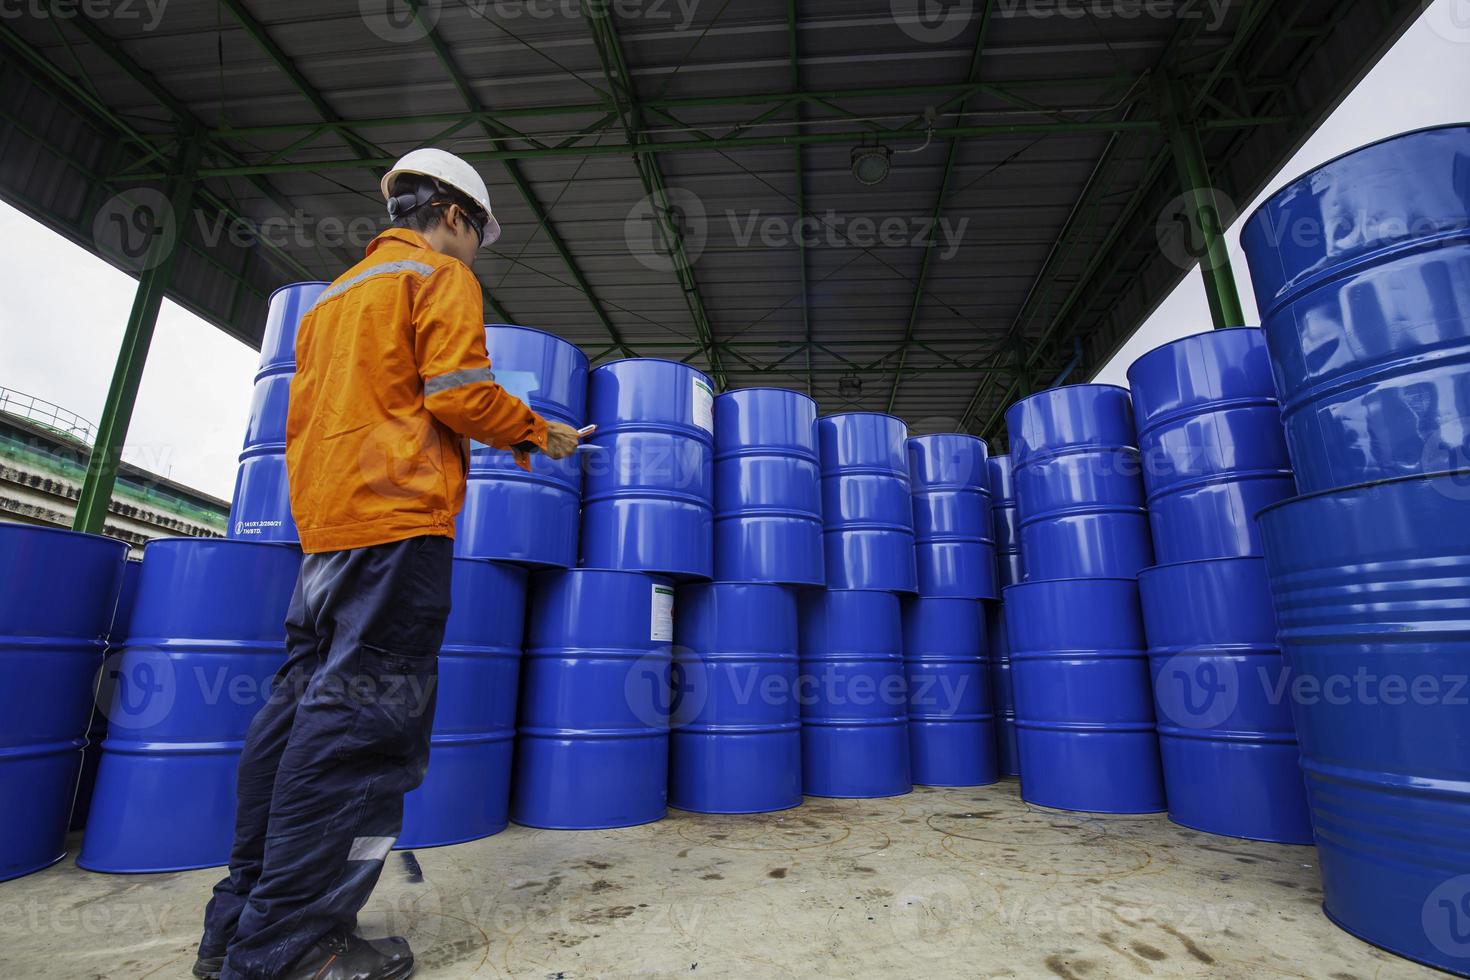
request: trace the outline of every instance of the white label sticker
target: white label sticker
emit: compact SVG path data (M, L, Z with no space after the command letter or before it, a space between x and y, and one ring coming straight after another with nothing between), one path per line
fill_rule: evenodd
M656 584L652 586L650 640L659 642L672 641L674 634L673 620L674 590L668 586Z
M692 386L692 414L694 424L713 434L713 400L714 396L711 388L701 380L695 379Z

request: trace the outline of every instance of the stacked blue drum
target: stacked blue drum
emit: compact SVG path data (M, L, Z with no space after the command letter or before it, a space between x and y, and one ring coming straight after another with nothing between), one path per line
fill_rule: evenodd
M1004 604L997 602L988 607L990 661L995 715L999 772L1006 776L1018 776L1020 772L1015 720L1014 694ZM1021 558L1019 516L1016 500L1011 455L996 455L987 459L988 481L992 496L992 519L997 561L997 591L1024 580L1024 567Z
M903 611L903 647L909 698L909 731L912 781L920 785L969 786L993 783L999 778L989 668L986 657L985 611L975 599L922 596L905 601Z
M1470 127L1459 125L1404 134L1349 153L1286 185L1250 217L1242 234L1283 411L1288 448L1302 496L1275 504L1261 513L1260 524L1283 653L1294 680L1290 695L1322 873L1325 911L1334 922L1371 943L1444 970L1470 976L1470 729L1463 695L1470 649L1470 221Z
M323 282L301 282L280 287L271 294L262 342L260 367L256 376L249 420L231 507L229 537L243 540L297 543L299 537L291 514L285 458L286 430L290 384L295 372L295 346L299 323L330 283Z
M1312 838L1290 709L1281 687L1288 679L1278 646L1256 515L1261 509L1295 492L1263 334L1258 329L1239 327L1187 337L1144 354L1129 368L1158 566L1141 573L1139 581L1148 633L1160 741L1171 819L1194 829L1245 838L1307 844Z
M93 683L104 658L107 632L119 592L127 548L122 542L56 529L0 522L0 661L6 672L6 683L0 686L0 882L36 871L61 859L92 706Z
M1024 566L1022 561L1019 513L1017 503L1011 455L997 455L987 458L987 478L991 496L991 512L996 555L998 588L1024 581Z
M582 484L581 453L559 461L533 453L529 473L517 465L510 453L473 443L464 506L458 521L455 552L458 556L491 559L539 567L570 567L577 562ZM578 347L553 335L529 327L491 323L485 327L487 349L497 381L508 392L523 400L543 418L579 428L585 424L589 361Z
M72 806L70 829L75 831L83 828L89 811L101 755L101 744L106 734L106 705L94 703L87 734L82 766L75 799ZM124 563L124 571L107 638L109 657L120 653L128 632L141 569L141 560L129 560Z
M997 599L995 557L985 443L977 437L956 432L909 438L907 445L911 485L918 595L924 596L984 599Z
M848 413L826 416L818 420L827 583L831 589L859 589L911 593L917 589L912 507L905 441L907 426L895 417L874 413Z
M682 363L652 359L627 359L598 367L590 373L589 420L599 428L587 441L581 551L582 567L659 572L681 580L709 579L713 573L713 391L708 377Z

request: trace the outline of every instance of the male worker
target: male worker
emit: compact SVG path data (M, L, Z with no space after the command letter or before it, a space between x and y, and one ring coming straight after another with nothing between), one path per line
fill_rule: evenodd
M477 250L500 236L484 183L468 163L441 150L421 149L404 156L381 182L392 226L368 245L365 258L332 283L300 322L287 428L287 460L292 508L305 557L286 623L288 658L249 731L240 761L235 835L228 876L214 888L193 973L200 978L314 978L318 980L397 980L413 972L413 957L404 938L364 941L353 930L401 827L404 794L420 784L426 771L436 690L437 658L449 612L454 520L464 501L469 437L514 453L523 467L534 450L559 460L576 451L578 431L543 419L495 383L485 345L480 284L470 268Z

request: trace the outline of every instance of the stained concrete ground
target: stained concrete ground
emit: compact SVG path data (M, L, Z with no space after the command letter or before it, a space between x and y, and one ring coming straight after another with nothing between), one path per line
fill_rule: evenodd
M493 839L393 856L359 926L366 935L405 934L417 952L421 978L830 978L1029 977L1086 980L1119 977L1303 977L1360 980L1439 975L1370 947L1337 929L1322 916L1314 849L1240 841L1185 830L1159 816L1090 816L1029 808L1012 780L985 788L917 789L912 795L880 800L808 800L800 808L773 814L721 818L673 811L665 821L625 830L567 833L512 827ZM0 885L0 975L10 978L187 978L201 911L218 870L143 876L107 876L80 871L70 857L47 871Z

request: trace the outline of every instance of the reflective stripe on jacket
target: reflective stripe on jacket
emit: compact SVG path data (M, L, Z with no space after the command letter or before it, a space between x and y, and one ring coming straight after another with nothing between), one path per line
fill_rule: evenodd
M454 537L454 520L463 505L470 437L500 450L526 442L545 448L546 422L495 383L486 351L481 288L472 271L458 260L433 250L416 232L394 227L368 245L365 258L332 283L302 320L297 336L297 370L291 384L287 431L287 461L292 509L304 551L311 553L364 547L430 534Z

